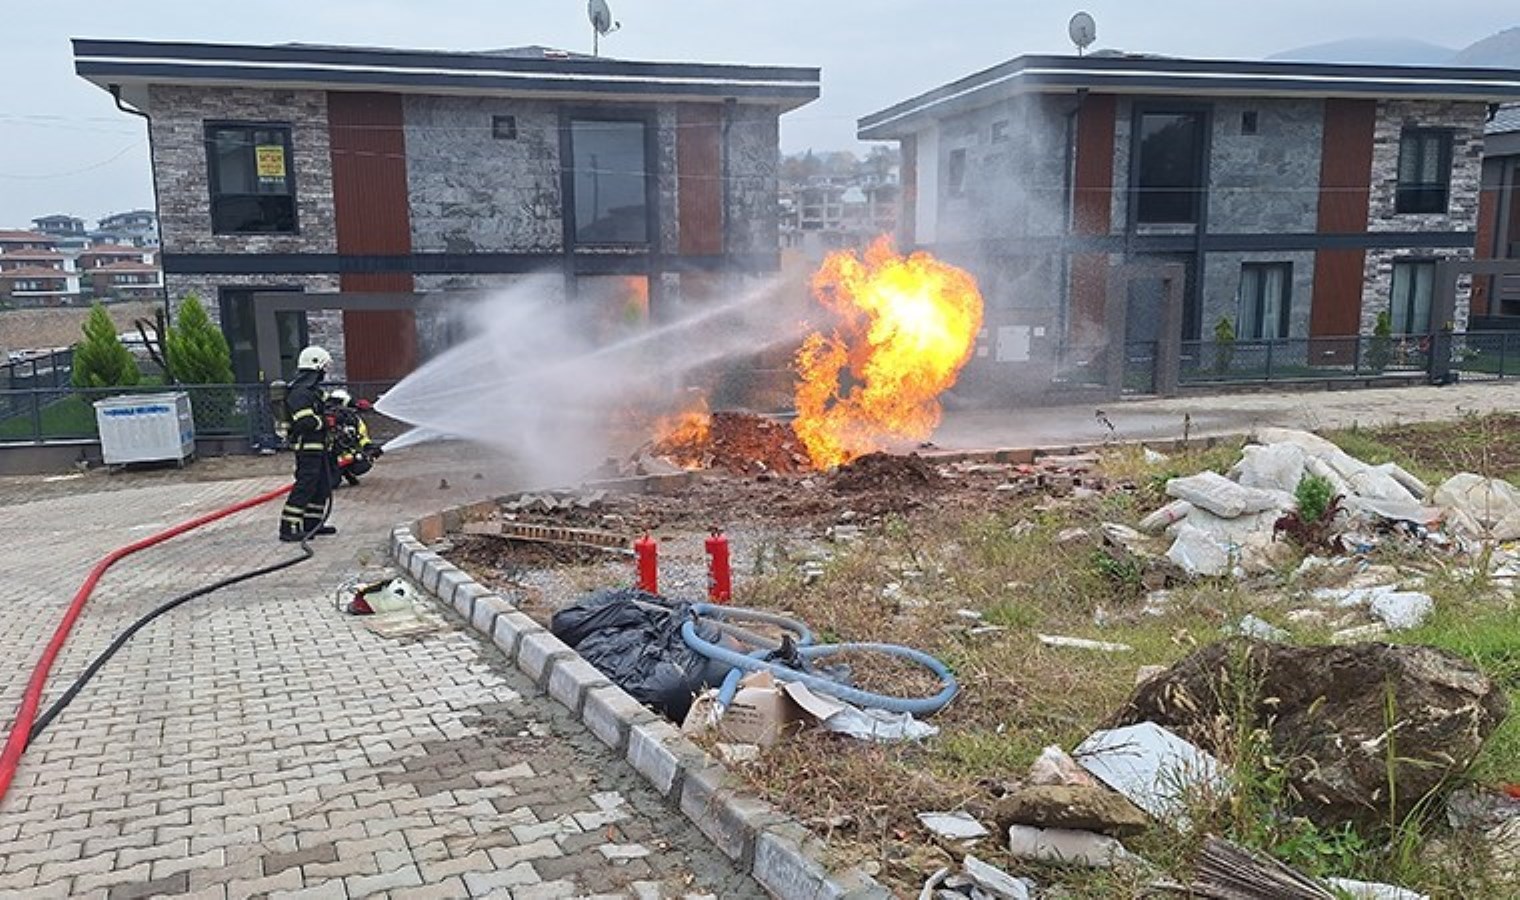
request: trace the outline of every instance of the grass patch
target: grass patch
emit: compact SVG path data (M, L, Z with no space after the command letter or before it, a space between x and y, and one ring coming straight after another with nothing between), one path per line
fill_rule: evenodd
M43 406L40 415L40 426L31 409L21 415L0 421L0 440L72 439L97 437L95 411L90 402L79 395L68 395L60 400Z

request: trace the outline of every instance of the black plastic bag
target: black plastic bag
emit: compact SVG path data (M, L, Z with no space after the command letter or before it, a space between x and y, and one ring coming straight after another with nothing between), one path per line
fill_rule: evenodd
M597 591L552 616L551 632L637 700L676 723L684 721L695 694L721 683L731 668L692 651L681 636L681 625L690 618L688 603L667 604L663 599L634 589ZM698 624L698 632L705 640L720 642L723 634L711 622ZM640 607L638 602L659 605L659 610Z

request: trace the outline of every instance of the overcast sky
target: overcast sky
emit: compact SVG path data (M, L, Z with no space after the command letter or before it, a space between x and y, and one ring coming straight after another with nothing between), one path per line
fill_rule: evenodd
M1513 4L1494 0L1264 0L1252 3L1187 0L1075 0L1069 4L1026 0L609 0L624 28L603 42L604 55L633 59L813 65L823 68L822 100L783 117L783 150L852 148L854 119L957 77L1027 52L1069 52L1065 26L1072 12L1084 7L1098 20L1098 46L1185 56L1259 58L1293 47L1353 37L1406 37L1458 48L1520 21ZM25 226L32 217L61 211L93 220L104 213L152 204L143 122L116 111L108 95L74 76L68 38L83 37L262 43L305 42L464 50L536 44L590 52L585 0L220 0L69 0L65 2L8 1L3 4L4 50L0 52L0 226Z

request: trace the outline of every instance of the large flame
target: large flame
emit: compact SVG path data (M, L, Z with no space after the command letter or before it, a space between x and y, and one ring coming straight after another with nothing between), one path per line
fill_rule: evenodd
M927 439L942 418L938 395L953 385L973 350L982 319L983 300L972 275L920 251L905 257L897 253L889 236L874 241L861 256L851 251L830 253L812 279L812 291L818 300L836 314L838 322L832 334L811 333L797 353L796 419L794 427L816 468L839 465L881 447L890 438Z
M682 409L657 419L654 426L654 453L671 459L684 468L699 468L703 455L708 449L712 420L705 393L693 392L685 398Z

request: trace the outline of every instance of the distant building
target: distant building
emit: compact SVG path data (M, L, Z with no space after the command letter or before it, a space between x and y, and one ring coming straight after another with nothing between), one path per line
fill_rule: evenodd
M4 253L17 250L56 250L58 246L57 238L35 231L0 230L0 253Z
M163 297L164 282L161 268L153 248L103 244L98 244L80 254L77 263L87 298L104 300L149 299Z
M111 214L101 218L95 231L91 233L92 240L97 243L128 245L139 247L157 247L159 243L157 214L152 210L140 209Z
M91 240L82 218L60 214L41 217L32 220L35 229L55 239L57 248L66 252L77 252L89 246Z
M81 283L72 258L58 250L59 239L51 235L26 231L0 231L0 303L14 307L65 306L78 303L81 296Z
M847 247L861 247L882 234L895 234L898 223L898 173L895 168L883 173L862 162L849 174L810 176L797 183L784 183L781 188L781 244L786 249L802 249L808 256L816 257L827 251Z
M1478 258L1512 260L1520 260L1520 103L1501 108L1487 124L1484 148L1482 200L1480 204L1476 250ZM1520 276L1491 276L1475 279L1472 297L1473 316L1486 327L1509 328L1520 327Z
M1480 179L1485 129L1492 104L1520 99L1520 71L1186 59L1103 53L1081 57L1021 56L866 116L858 122L860 139L897 141L903 158L902 238L971 268L987 293L986 340L975 363L992 383L1017 383L1014 365L1048 350L1081 346L1155 348L1161 341L1211 341L1219 321L1228 320L1240 340L1331 339L1370 334L1380 313L1389 312L1395 333L1425 334L1442 326L1433 307L1435 261L1472 259L1480 230ZM1159 290L1113 279L1133 265L1174 265L1184 273L1181 310L1173 310ZM1468 277L1459 282L1451 320L1460 331L1470 318ZM1298 340L1299 356L1328 343Z
M350 381L384 382L404 376L423 358L428 334L413 309L341 307L348 294L402 294L509 286L530 274L557 273L566 296L597 322L661 317L673 304L722 298L724 289L712 273L767 273L778 268L777 183L779 116L818 97L818 69L614 60L533 47L476 53L295 45L275 46L75 40L77 74L151 116L152 163L159 187L164 264L171 304L194 292L202 298L228 338L239 380L278 378L307 340L324 344ZM256 291L321 291L333 308L275 313L276 347L258 346Z

